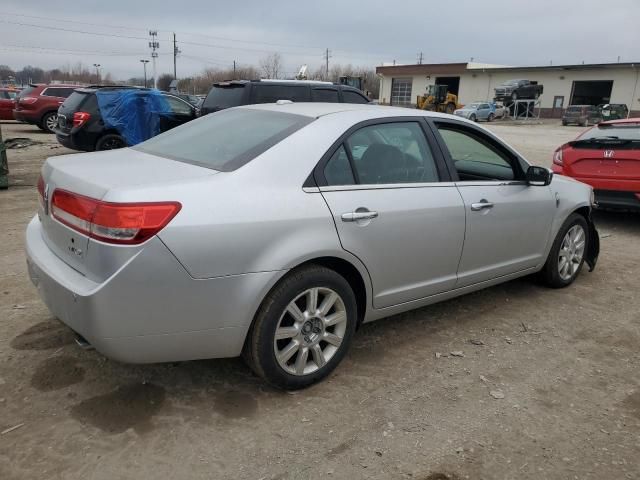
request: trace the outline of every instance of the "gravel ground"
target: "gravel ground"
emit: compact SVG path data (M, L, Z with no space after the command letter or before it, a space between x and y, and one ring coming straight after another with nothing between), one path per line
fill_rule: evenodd
M594 273L583 273L569 289L549 290L527 278L363 326L344 362L327 381L294 395L268 389L237 359L140 366L123 365L76 347L70 331L50 316L27 278L22 234L36 207L35 183L39 167L47 156L69 153L51 137L29 126L4 121L1 126L4 137L27 137L43 143L8 152L12 187L0 195L0 479L268 479L366 478L377 479L639 479L640 475L640 299L637 288L640 269L640 215L600 213L595 218L602 237L600 263ZM548 123L523 126L493 124L489 127L537 164L549 165L553 148L576 135L579 129Z

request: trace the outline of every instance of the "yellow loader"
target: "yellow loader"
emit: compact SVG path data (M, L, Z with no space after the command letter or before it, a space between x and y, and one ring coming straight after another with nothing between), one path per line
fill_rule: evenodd
M457 109L462 107L458 103L458 99L457 95L448 92L448 85L428 85L425 95L417 95L416 107L423 110L434 111L451 114Z

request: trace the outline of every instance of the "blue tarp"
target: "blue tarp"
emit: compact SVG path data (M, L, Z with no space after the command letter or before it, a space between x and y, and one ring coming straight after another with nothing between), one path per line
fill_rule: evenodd
M172 113L165 97L157 90L146 90L125 89L121 90L98 90L96 94L101 115L106 127L115 129L125 140L130 147L155 136L160 133L160 117L164 115L171 115Z

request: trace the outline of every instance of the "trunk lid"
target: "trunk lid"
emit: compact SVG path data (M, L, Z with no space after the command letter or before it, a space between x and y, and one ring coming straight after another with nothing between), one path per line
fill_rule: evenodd
M565 153L564 160L569 175L585 178L617 179L624 180L640 180L640 143L631 142L627 145L595 145L590 148L581 147L578 143Z
M51 211L51 197L57 188L98 200L102 199L112 201L116 198L127 198L128 193L132 201L154 201L158 198L146 198L144 193L138 193L138 198L133 199L133 193L153 189L162 192L158 187L202 178L219 173L213 170L170 160L131 149L121 149L94 153L67 155L49 158L42 168L42 175L45 187L45 205L40 205L39 216L43 226L43 238L49 247L57 256L74 269L94 280L99 281L110 275L142 248L144 244L131 246L113 245L94 240L53 218ZM173 198L164 200L181 200Z

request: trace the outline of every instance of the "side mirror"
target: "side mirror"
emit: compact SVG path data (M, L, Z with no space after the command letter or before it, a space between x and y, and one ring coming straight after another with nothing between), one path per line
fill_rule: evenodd
M545 167L534 166L530 166L527 170L526 175L526 180L529 185L536 186L545 186L550 184L552 180L553 176L553 172Z

